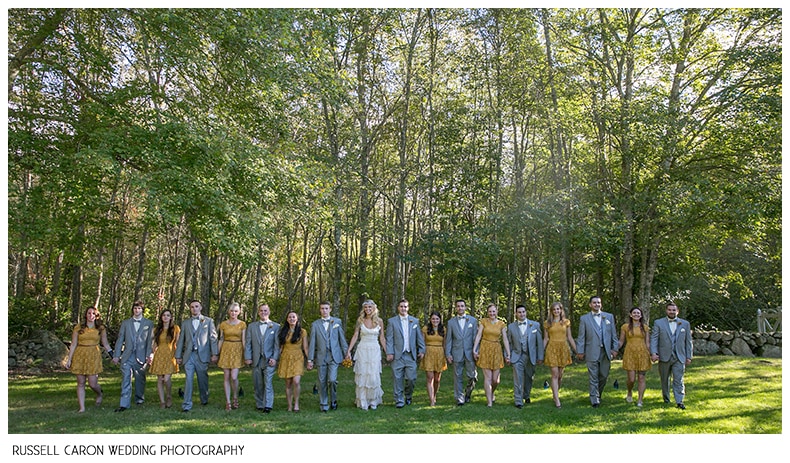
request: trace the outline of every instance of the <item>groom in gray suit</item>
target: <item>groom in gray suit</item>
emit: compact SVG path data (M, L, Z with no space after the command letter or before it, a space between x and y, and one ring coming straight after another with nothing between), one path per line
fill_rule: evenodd
M259 320L250 324L247 329L245 340L245 363L253 367L252 373L255 399L257 409L267 413L271 412L274 398L273 379L277 363L280 357L280 346L278 340L280 325L269 320L270 312L269 306L264 303L259 306L258 312Z
M120 327L114 351L116 355L112 360L116 365L120 362L122 375L120 405L114 412L122 412L130 408L132 391L132 378L134 378L135 403L139 405L144 402L144 396L146 377L145 367L152 350L152 335L154 328L153 322L143 317L144 306L142 301L134 301L132 308L132 317L123 321Z
M309 341L307 367L310 371L317 363L319 370L319 404L321 412L327 412L328 409L337 410L337 375L338 365L342 362L347 351L348 346L340 318L330 317L331 307L330 302L322 302L319 306L320 318L312 323Z
M527 319L525 305L517 305L516 310L517 321L508 325L507 333L509 345L511 349L510 356L510 362L513 368L515 407L521 409L524 403L530 404L530 396L536 364L542 364L544 356L543 340L539 323Z
M578 337L576 343L578 360L586 360L589 377L591 403L593 408L598 408L600 404L601 394L607 382L612 358L616 357L619 345L613 314L601 311L602 304L599 296L591 296L589 304L592 311L581 317Z
M388 326L386 332L386 347L387 361L392 362L394 397L396 408L401 408L405 405L410 405L417 375L417 363L424 355L426 348L418 320L414 317L408 315L409 305L408 300L402 299L398 306L398 314L388 320Z
M678 318L678 309L674 302L669 301L666 306L667 317L659 319L654 322L650 343L651 359L660 363L658 364L664 403L669 403L669 386L671 374L673 394L676 402L676 407L685 410L684 398L685 394L684 377L685 367L691 363L693 350L690 325L688 321Z
M466 307L465 301L460 299L455 302L455 307L457 315L448 321L445 342L445 353L448 364L453 365L456 405L461 406L470 401L473 390L477 381L477 372L473 352L474 341L477 331L477 319L465 314Z
M182 412L188 412L192 409L193 376L197 377L200 400L202 405L207 405L209 396L208 369L209 361L216 363L218 356L218 340L216 328L213 319L201 315L202 305L198 300L192 300L189 305L192 317L182 321L180 334L176 346L175 358L178 364L184 366L185 378L184 399L182 405Z

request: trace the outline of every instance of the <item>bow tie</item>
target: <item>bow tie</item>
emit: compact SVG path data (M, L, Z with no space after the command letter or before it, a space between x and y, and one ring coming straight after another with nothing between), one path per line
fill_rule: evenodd
M593 315L593 316L598 317L602 316L601 315L601 313L596 313L594 314Z
M466 320L466 316L458 316L458 319L461 320Z
M669 323L675 323L678 321L675 319L669 319Z
M136 323L140 323L140 320L134 319L133 318L133 322Z
M525 320L524 322L520 322L517 324L522 325L526 325L527 323Z
M330 319L322 319L323 323L329 323L330 321Z

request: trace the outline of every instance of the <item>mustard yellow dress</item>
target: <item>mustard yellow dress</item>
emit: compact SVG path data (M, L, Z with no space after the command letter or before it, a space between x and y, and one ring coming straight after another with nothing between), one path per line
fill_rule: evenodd
M301 327L301 334L299 340L295 343L291 342L293 332L289 330L285 343L281 347L280 358L277 369L277 373L280 378L286 379L304 375L304 368L305 358L303 350L303 340L307 338L307 333L305 329Z
M549 323L548 321L544 323L544 329L549 339L544 354L544 365L550 367L564 367L572 363L570 348L567 339L567 330L570 326L571 322L567 319L563 319L560 323Z
M150 373L154 375L165 375L178 373L179 368L174 357L177 342L180 332L180 327L175 324L172 341L168 342L166 330L163 330L158 339L150 369Z
M645 326L645 333L643 334L641 330L635 327L633 334L628 328L627 322L621 329L626 331L626 344L622 359L622 365L624 370L633 371L649 371L652 366L649 352L645 342L646 336L649 336L649 327Z
M226 320L221 323L219 327L220 336L223 341L219 354L218 367L225 369L243 368L244 362L244 346L242 342L242 337L243 333L246 329L246 323L240 320L237 324L232 325Z
M73 329L73 333L78 333L77 346L72 357L71 366L71 372L76 375L97 375L103 371L102 359L99 345L101 339L101 335L100 331L94 328L83 328L79 324ZM83 332L78 334L82 328Z
M496 322L492 323L489 318L478 320L479 326L483 326L483 331L479 349L479 358L477 362L477 367L493 370L504 368L504 359L501 341L502 330L506 327L505 323L497 318Z
M443 344L444 337L435 332L432 336L428 334L428 327L424 326L422 330L426 346L426 352L420 363L419 369L426 371L440 372L445 371L447 367Z

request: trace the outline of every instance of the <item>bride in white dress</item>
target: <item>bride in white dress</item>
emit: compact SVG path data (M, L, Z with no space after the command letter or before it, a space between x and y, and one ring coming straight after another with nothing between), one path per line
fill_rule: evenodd
M356 325L355 330L348 347L347 358L359 340L354 358L354 366L356 390L356 406L364 410L375 409L382 403L383 393L381 386L381 351L386 348L386 343L383 320L379 316L376 304L371 300L367 300L363 303Z

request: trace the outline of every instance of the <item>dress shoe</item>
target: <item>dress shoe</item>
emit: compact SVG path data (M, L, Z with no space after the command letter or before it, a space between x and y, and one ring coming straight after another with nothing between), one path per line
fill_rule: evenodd
M675 406L678 408L682 410L685 410L686 408L684 404L683 403L679 403Z
M141 401L136 401L135 404L138 405L143 405L144 401L140 400Z
M405 405L411 405L412 401L412 398L411 400L410 398L405 400Z
M186 413L190 412L190 409L182 409L183 414L184 413Z
M464 403L466 403L470 402L471 398L471 392L469 392L465 394L464 399Z
M119 407L115 409L114 412L123 412L127 410L127 407Z
M265 409L262 407L257 407L255 408L259 411L263 411Z
M600 403L593 403L592 406L594 408L598 408L600 407Z
M330 408L332 410L337 410L338 406L337 402L336 401L331 403Z
M401 409L405 406L402 404L397 404L396 407L396 409Z
M464 405L466 403L464 402L458 401L456 404L456 406L460 406L459 407Z
M526 398L524 401L524 403L529 404L531 403L531 399L530 398Z
M204 402L200 402L202 403L200 404L204 406L208 404L208 401Z
M515 407L519 409L522 409L523 407L523 405L521 404L516 404Z
M670 403L670 399L665 397L663 400L665 404L666 404Z
M323 413L327 413L328 410L326 409L321 409L322 414Z
M267 414L271 412L272 410L273 409L269 407L265 407L263 410L263 413Z

